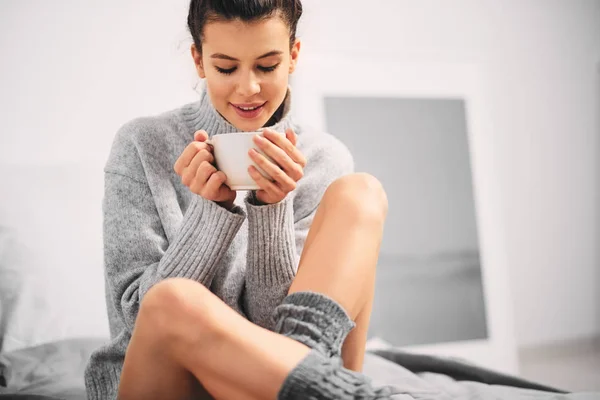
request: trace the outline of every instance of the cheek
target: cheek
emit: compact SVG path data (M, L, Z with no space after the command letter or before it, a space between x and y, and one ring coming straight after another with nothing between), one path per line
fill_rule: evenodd
M218 75L212 74L206 76L206 83L207 87L211 94L212 100L220 102L227 101L226 99L234 88L233 81L225 77Z
M284 96L287 90L288 85L289 81L289 75L286 68L276 73L274 73L271 79L266 80L263 86L264 90L269 92L272 95L277 95Z

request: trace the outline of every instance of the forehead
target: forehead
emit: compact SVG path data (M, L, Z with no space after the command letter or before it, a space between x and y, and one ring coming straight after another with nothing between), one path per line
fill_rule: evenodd
M222 53L239 59L250 58L255 58L270 51L275 50L285 51L289 45L289 29L283 20L278 17L272 17L267 19L251 22L245 22L240 20L211 22L205 25L202 45L203 51L209 56L213 53Z

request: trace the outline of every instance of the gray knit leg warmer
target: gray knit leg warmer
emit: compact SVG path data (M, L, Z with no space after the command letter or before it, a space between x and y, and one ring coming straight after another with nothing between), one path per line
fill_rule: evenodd
M288 375L278 395L279 400L313 399L317 400L336 399L388 399L392 393L389 387L374 388L369 378L363 374L348 370L342 366L341 347L347 335L355 325L340 305L333 300L321 294L310 292L297 292L286 297L281 305L276 308L274 314L274 331L299 341L313 349Z
M348 333L354 328L355 324L349 317L345 311L337 302L322 294L311 292L296 292L286 297L283 301L274 311L274 331L302 343L328 357L339 357L341 353L341 347Z
M367 400L379 400L390 399L397 391L388 386L374 387L369 377L363 374L343 368L340 358L327 358L316 350L312 350L288 375L278 394L278 400L299 400L303 399L322 400L352 400L356 399Z

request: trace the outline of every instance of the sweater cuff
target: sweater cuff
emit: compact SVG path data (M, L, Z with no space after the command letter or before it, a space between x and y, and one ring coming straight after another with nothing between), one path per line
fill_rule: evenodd
M121 371L122 367L113 367L112 364L107 366L106 368L100 368L93 370L89 370L89 363L84 377L87 399L90 400L100 400L116 398L117 397L120 380Z
M297 260L292 196L288 195L285 199L278 203L265 205L253 205L249 195L245 200L248 217L248 251L247 255L249 264L248 278L257 283L271 286L276 285L286 284L292 281L296 273Z
M213 202L196 195L190 204L182 223L178 236L178 241L169 247L158 267L159 274L162 278L175 277L180 277L192 279L208 286L212 280L218 264L222 256L229 246L246 218L244 212L240 207L236 206L230 211Z

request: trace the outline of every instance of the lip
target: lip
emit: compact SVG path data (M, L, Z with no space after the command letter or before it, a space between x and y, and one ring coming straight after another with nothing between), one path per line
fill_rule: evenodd
M230 103L230 104L238 115L243 118L248 119L253 119L258 117L262 113L267 102L261 103L240 103L236 104ZM256 108L253 110L246 111L241 108Z
M254 103L240 103L236 104L232 103L231 104L236 107L251 108L262 106L267 102L256 102Z

